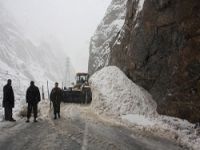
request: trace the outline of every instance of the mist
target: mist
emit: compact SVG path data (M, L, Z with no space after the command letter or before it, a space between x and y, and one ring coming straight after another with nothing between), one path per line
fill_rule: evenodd
M12 14L26 36L27 37L36 44L44 40L47 41L56 42L56 46L59 43L66 55L68 55L74 68L76 72L88 72L89 45L90 39L101 20L102 19L111 0L55 0L1 0L7 10Z

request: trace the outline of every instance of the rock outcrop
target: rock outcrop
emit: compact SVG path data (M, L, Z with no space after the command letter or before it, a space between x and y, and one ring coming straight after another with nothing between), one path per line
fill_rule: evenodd
M182 118L187 119L192 122L196 122L200 120L200 97L199 93L200 67L200 1L196 0L128 0L126 7L127 10L125 22L119 34L117 35L112 43L116 43L111 48L109 61L108 65L117 65L130 79L150 92L155 100L157 101L159 113Z
M91 38L90 47L89 69L89 73L91 74L105 66L107 66L109 63L110 58L111 48L114 44L115 39L117 35L120 31L123 25L125 20L126 10L126 4L127 0L113 0L108 8L104 18L98 27L93 37Z

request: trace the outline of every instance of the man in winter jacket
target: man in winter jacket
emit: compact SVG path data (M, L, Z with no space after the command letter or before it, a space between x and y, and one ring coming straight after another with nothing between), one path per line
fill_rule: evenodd
M59 119L60 117L60 104L62 100L63 96L63 94L62 90L58 87L58 83L55 83L55 86L52 90L50 95L50 99L53 103L54 113L54 119L57 119L57 114Z
M13 119L12 114L12 110L14 107L14 93L12 87L12 83L11 79L8 79L7 83L3 88L3 105L5 112L5 120L9 121L13 121L13 122L17 120Z
M37 111L38 107L38 104L40 101L41 100L39 88L36 86L35 85L33 81L30 82L30 86L27 90L26 95L26 102L28 103L27 116L27 121L25 122L30 122L29 120L31 116L32 111L33 109L34 118L34 122L37 122L37 117L38 109Z

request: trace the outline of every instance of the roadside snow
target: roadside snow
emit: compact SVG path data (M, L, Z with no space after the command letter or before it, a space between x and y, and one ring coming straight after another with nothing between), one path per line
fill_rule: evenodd
M157 113L156 108L156 104L149 93L142 88L138 86L126 77L126 76L119 68L112 66L106 67L95 73L90 79L90 83L93 96L93 100L91 106L91 110L105 118L111 117L112 121L114 120L134 129L136 129L152 133L175 141L179 144L190 148L194 150L200 150L200 128L195 129L194 127L195 125L188 122L188 121L177 118L159 115Z
M120 118L122 118L122 120L127 121L134 124L144 126L151 126L155 125L155 122L151 119L148 117L146 117L142 115L132 114L127 114L129 115L124 115Z
M50 112L52 108L50 110L50 101L46 99L47 100L41 100L41 101L38 105L39 115L38 113L38 118L44 120L48 119L50 117L51 113Z
M156 109L157 107L156 103L152 99L151 95L142 88L138 86L129 79L127 77L119 68L112 66L110 67L106 67L94 74L90 79L90 83L93 95L92 108L99 113L109 114L111 115L118 116L130 114L137 114L147 116L153 116L157 115Z
M134 115L130 114L130 115L123 116L120 118L118 118L121 122L129 127L133 127L132 128L150 132L153 134L161 136L175 141L179 144L191 148L189 149L198 150L200 149L200 128L195 128L195 124L190 123L186 120L184 120L177 118L167 116L163 116L161 115L157 117L153 118L151 118L139 115Z

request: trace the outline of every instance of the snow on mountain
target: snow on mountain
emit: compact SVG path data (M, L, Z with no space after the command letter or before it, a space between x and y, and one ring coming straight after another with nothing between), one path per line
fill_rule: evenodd
M121 29L124 24L126 11L126 6L127 0L113 0L108 8L104 18L98 27L94 35L91 39L90 45L90 49L89 68L89 73L91 74L105 66L107 66L109 62L110 54L110 50L112 46L114 43L113 42L116 37L119 33Z
M25 93L30 81L33 80L35 81L37 86L42 87L43 84L46 91L46 85L47 79L50 83L50 87L53 87L53 82L57 81L61 83L64 79L65 69L65 63L66 55L61 48L58 43L55 39L53 41L48 39L44 39L39 45L36 45L24 35L15 21L6 9L1 5L0 6L0 65L0 114L2 114L1 104L2 96L2 91L3 85L5 85L8 78L11 78L13 81L13 86L16 98L16 112L21 105L21 100L24 101L25 97L24 98Z
M1 72L8 72L13 74L20 73L30 80L42 80L61 81L63 80L64 70L64 64L66 56L63 51L59 46L56 41L48 41L48 39L44 39L39 45L35 45L28 39L22 33L17 25L14 20L10 17L8 12L1 6L0 9L0 20L1 18L0 27L0 33L1 31L0 40L0 59L2 64L5 64L0 66Z
M129 114L136 114L148 116L153 116L157 115L157 114L156 110L157 106L155 102L152 98L150 94L142 88L138 86L129 79L128 78L120 69L114 66L109 66L111 67L106 67L95 73L90 79L90 84L91 86L93 99L92 104L92 108L100 113L111 114L109 115L119 116Z

